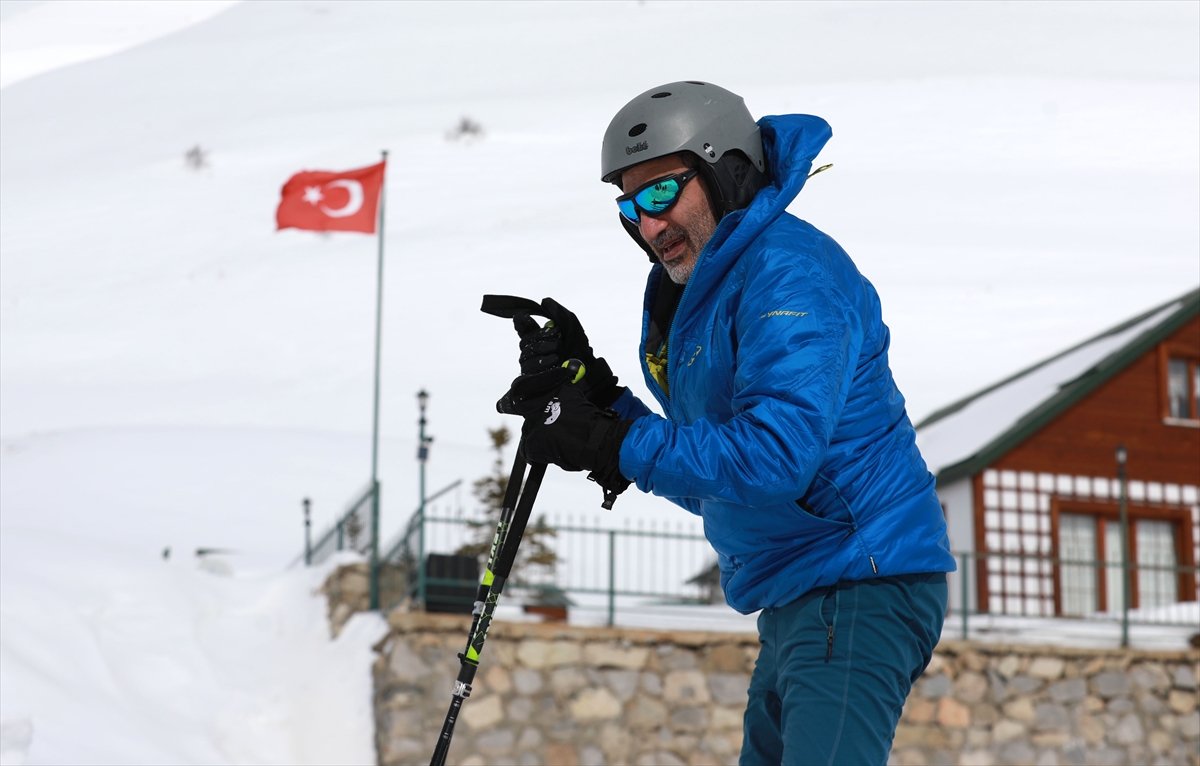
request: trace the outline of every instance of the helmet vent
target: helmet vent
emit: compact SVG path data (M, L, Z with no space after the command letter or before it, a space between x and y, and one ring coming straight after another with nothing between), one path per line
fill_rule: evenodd
M640 123L633 126L628 132L629 137L635 137L642 134L647 129L647 125L644 123Z
M685 81L690 84L701 85L705 85L705 83L698 81Z
M670 92L658 92L660 93L653 94L650 98L656 99L668 97L672 95Z

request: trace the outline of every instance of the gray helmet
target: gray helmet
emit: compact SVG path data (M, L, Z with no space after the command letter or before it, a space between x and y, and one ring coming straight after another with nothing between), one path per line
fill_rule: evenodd
M626 104L611 121L603 138L601 180L614 183L622 170L645 161L685 151L689 152L713 165L729 150L741 151L760 173L766 171L759 129L740 96L715 85L696 81L683 81L668 84L646 91Z
M770 180L759 129L740 96L714 85L697 81L682 81L653 88L636 97L619 111L606 130L602 147L601 181L619 184L622 171L646 161L674 154L683 154L685 163L698 169L707 189L715 220L719 221L728 213L747 207ZM651 248L643 241L636 227L621 216L621 224L652 260L656 260Z

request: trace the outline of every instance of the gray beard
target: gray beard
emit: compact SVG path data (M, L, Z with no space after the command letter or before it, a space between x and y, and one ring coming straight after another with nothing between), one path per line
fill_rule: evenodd
M694 269L695 264L695 260L690 260L686 263L671 262L673 263L663 263L664 268L671 281L680 285L686 285L690 278Z
M671 280L677 284L684 285L690 280L700 250L696 247L697 235L703 235L705 239L712 234L694 230L696 226L692 221L689 226L681 227L674 227L659 234L651 244L656 254ZM684 237L688 247L692 248L695 253L693 257L686 262L676 261L668 263L662 260L661 249L666 242L680 235Z
M716 225L707 209L704 213L693 215L683 222L682 227L677 226L660 233L650 244L673 282L680 285L686 285L693 273L701 252L714 232ZM663 262L660 255L663 244L679 235L683 235L693 254L686 262L676 261L670 264Z

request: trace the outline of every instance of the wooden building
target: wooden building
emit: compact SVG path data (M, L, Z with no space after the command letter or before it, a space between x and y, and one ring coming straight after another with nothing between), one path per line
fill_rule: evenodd
M1154 610L1197 599L1198 577L1172 568L1194 566L1200 557L1200 292L1198 288L932 414L917 426L919 445L932 473L947 517L952 550L976 554L967 570L969 607L996 614L1079 616L1122 609L1122 597L1117 448L1123 445L1127 453L1127 508L1130 521L1131 609ZM950 594L956 607L962 591Z

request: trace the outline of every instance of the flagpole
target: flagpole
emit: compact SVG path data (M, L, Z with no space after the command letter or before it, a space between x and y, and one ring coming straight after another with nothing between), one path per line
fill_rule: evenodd
M384 238L386 179L386 165L380 187L380 193L378 209L378 250L374 374L374 395L371 474L373 491L372 542L370 569L370 609L378 609L380 605L378 580L380 495L377 470L378 464L380 379L382 292L382 282L384 255ZM382 161L386 163L388 151L382 149Z

